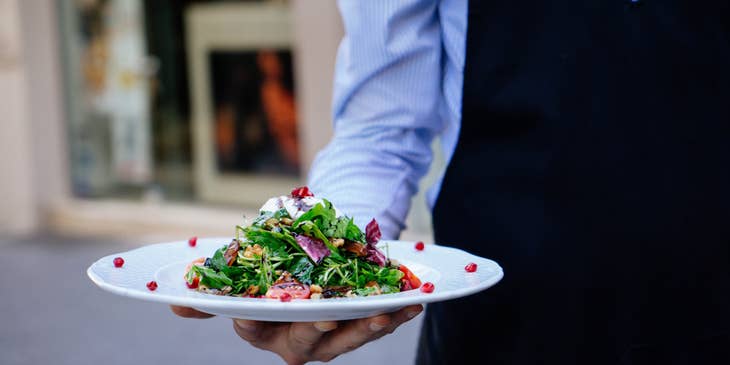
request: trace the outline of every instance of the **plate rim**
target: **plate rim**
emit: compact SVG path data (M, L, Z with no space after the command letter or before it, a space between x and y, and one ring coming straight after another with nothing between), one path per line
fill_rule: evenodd
M99 276L93 269L102 261L113 257L127 255L131 252L142 250L151 246L156 246L180 244L187 241L180 240L146 245L129 250L104 256L93 262L86 270L88 276L94 284L103 290L121 296L153 302L197 308L205 308L214 310L241 311L249 310L258 311L273 311L294 310L304 312L317 312L335 309L350 310L375 310L389 308L404 307L409 305L434 303L467 296L484 290L498 283L504 276L504 270L496 261L475 255L458 248L434 244L428 244L432 248L449 251L457 252L468 257L474 257L488 262L496 272L487 279L473 286L434 292L426 295L417 295L386 297L392 294L360 298L335 298L324 300L318 300L315 305L311 300L293 300L289 302L282 302L276 299L256 298L239 298L235 301L215 299L221 297L211 295L211 298L182 297L182 296L122 287L108 282ZM413 243L412 241L396 240L383 240L388 243L405 244ZM231 240L225 237L205 237L198 240ZM266 302L266 307L261 306ZM436 271L442 274L441 270Z

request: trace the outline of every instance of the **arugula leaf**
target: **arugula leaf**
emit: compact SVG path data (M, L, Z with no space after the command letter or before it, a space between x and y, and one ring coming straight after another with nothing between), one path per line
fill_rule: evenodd
M398 269L392 268L382 267L376 274L376 282L393 286L397 286L400 281L404 275L404 273Z
M323 232L326 236L334 238L346 238L347 229L352 219L345 217L341 217L331 222L331 225Z
M217 250L216 251L210 261L210 263L211 267L217 270L221 270L223 267L227 267L227 263L224 257L224 254L227 248L227 245L224 245L223 247Z
M348 222L348 224L345 233L343 237L351 241L360 242L365 243L365 237L363 233L357 225L355 224L352 218Z
M308 211L301 216L294 222L293 226L297 226L300 222L311 221L322 231L327 231L333 222L337 220L336 216L336 212L329 200L323 199L323 203L319 203L314 206Z
M230 278L240 277L244 272L244 268L237 266L228 266L224 254L228 246L224 246L220 249L216 250L216 251L210 261L210 267L215 270L223 273Z
M204 285L210 288L220 289L225 286L232 285L233 281L225 274L221 272L217 272L213 269L200 266L194 265L191 271L195 271L195 272L200 278L200 284Z
M259 244L260 246L268 248L270 252L275 253L275 255L287 258L289 255L285 247L289 245L294 247L301 251L301 249L296 242L296 240L289 234L282 232L269 231L258 227L249 227L246 231L246 238L248 239L250 244Z
M307 257L302 257L297 261L290 267L288 271L293 275L300 281L308 285L312 283L312 279L311 277L315 267L314 266Z

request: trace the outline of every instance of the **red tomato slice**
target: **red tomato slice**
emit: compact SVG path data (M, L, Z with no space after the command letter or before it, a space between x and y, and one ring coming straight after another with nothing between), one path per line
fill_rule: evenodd
M403 272L404 274L403 278L401 280L408 283L412 289L415 289L420 287L421 286L421 282L419 278L404 265L402 264L400 265L399 266L399 270Z
M310 291L309 286L305 284L300 284L291 282L289 283L284 283L275 285L269 288L265 296L272 299L279 299L282 294L287 293L294 299L308 299L310 296Z

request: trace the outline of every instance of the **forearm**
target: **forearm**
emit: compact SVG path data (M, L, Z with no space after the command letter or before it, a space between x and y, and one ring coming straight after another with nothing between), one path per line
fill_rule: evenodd
M379 220L385 238L395 238L403 228L411 197L416 193L419 179L427 172L431 159L430 142L442 127L438 109L441 98L441 57L442 49L436 3L432 1L417 1L399 2L396 7L390 3L370 1L341 1L340 5L346 32L338 53L333 111L335 133L331 142L316 158L310 174L310 186L315 192L327 197L343 210L353 215L359 225L364 225L372 216Z

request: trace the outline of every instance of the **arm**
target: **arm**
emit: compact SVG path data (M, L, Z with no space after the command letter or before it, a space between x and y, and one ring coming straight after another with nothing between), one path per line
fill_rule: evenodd
M432 159L430 146L433 136L443 128L437 109L441 101L441 61L442 47L436 1L399 1L397 6L393 2L367 1L341 1L340 6L346 33L339 49L335 77L333 111L335 137L315 158L310 175L310 187L317 195L325 196L341 209L354 216L358 225L363 226L373 217L377 218L385 238L396 238L404 227L411 197L417 192L418 182L427 171Z
M441 127L436 108L439 102L441 75L440 69L441 43L436 1L414 0L394 2L352 0L339 2L347 34L339 49L336 73L334 105L335 135L331 142L318 156L312 168L310 185L317 195L329 197L338 207L354 215L361 227L373 216L378 219L385 238L395 238L403 227L411 196L417 191L417 182L426 172L431 159L430 142ZM289 364L301 364L314 360L326 361L394 331L398 326L419 314L424 309L419 305L404 308L397 312L353 321L305 323L270 323L234 319L234 329L239 336L256 347L277 353ZM206 318L211 316L192 309L172 306L173 312L186 318Z

